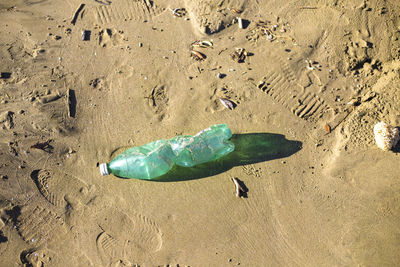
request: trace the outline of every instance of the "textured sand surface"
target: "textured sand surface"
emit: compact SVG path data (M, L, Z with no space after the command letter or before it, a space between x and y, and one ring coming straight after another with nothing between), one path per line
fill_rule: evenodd
M0 8L0 266L237 266L396 266L400 261L400 190L399 145L392 151L382 151L374 145L373 127L379 120L400 127L400 5L397 1L363 0L280 1L208 0L110 0L83 1L71 0L1 0ZM181 134L193 134L216 123L228 123L238 143L244 144L233 162L222 166L214 164L172 174L162 183L100 175L98 164L109 160L126 148ZM198 61L191 57L191 44L197 40L213 41L213 48L196 48L206 59ZM248 188L247 198L236 198L232 177L238 177ZM255 140L280 142L276 147L247 149ZM237 48L244 48L248 55L241 64L230 57ZM221 104L220 97L236 103L232 111ZM172 15L175 8L185 9L182 17ZM238 27L235 17L243 18L243 30Z

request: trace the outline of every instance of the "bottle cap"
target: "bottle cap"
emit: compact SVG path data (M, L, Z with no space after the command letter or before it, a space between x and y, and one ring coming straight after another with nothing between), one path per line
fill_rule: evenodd
M102 163L101 165L100 163L99 169L100 167L100 172L102 176L109 175L108 166L107 168L107 163Z

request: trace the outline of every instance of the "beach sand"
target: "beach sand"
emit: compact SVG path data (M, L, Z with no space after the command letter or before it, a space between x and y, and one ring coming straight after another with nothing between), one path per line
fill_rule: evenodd
M374 145L373 126L380 121L400 127L400 4L395 1L365 0L306 1L182 0L100 0L96 1L58 0L1 0L0 8L0 266L396 266L400 261L400 192L399 145L392 151L382 151ZM217 123L227 123L239 143L273 142L271 149L255 146L221 168L214 164L168 176L170 180L157 182L100 175L98 164L109 161L118 153L127 148L182 134L194 134ZM248 188L247 198L235 196L234 176ZM194 41L211 41L212 47L191 47ZM236 105L231 111L221 104L220 98L228 99ZM231 54L241 48L245 49L241 62ZM191 57L191 49L201 53L203 61ZM243 19L241 29L237 17Z

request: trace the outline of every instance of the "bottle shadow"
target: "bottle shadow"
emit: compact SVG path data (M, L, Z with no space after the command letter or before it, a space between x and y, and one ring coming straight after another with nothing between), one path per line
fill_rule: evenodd
M299 151L302 147L302 143L298 141L287 140L284 135L271 133L249 133L247 134L234 134L230 140L235 144L235 150L229 154L215 161L209 162L188 168L179 166L175 166L166 174L152 180L158 182L171 182L184 181L204 178L222 173L236 166L244 165L267 161L287 157Z

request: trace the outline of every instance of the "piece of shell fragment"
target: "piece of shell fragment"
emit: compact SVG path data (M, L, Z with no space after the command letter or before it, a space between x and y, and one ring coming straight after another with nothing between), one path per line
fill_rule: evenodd
M236 48L236 49L231 55L232 60L233 60L239 63L243 63L245 60L248 54L246 50L243 48Z
M186 15L186 9L184 8L177 8L171 9L170 7L170 10L175 17L182 17Z
M318 62L307 59L305 60L306 64L306 68L309 70L316 70L321 71L321 67L323 67L319 64L318 63Z
M206 56L200 52L199 51L191 50L191 57L198 61L200 61L205 60Z
M242 10L237 8L228 8L228 10L232 11L234 13L238 14L242 13Z
M201 41L199 40L194 42L190 45L193 47L208 48L209 48L213 47L213 43L211 41L203 40Z
M236 18L238 23L238 27L241 29L243 29L243 22L241 18L239 17Z
M326 134L327 134L331 133L332 129L330 125L328 124L325 125L325 130Z
M271 30L265 29L263 30L265 35L266 35L267 39L268 40L272 42L272 41L276 40L276 38L274 34L271 33L273 32L269 31Z
M235 193L236 197L242 197L240 196L244 196L242 195L246 193L246 191L240 184L238 178L231 177L233 178L230 179L234 182L235 188Z
M361 97L356 97L358 98L351 99L347 104L347 105L354 106L359 106L361 103Z
M381 121L374 126L374 130L375 142L377 146L381 149L385 151L387 151L395 147L398 142L400 138L400 133L399 129L390 125L386 124L386 123Z
M232 101L228 99L224 98L221 98L219 99L222 105L228 109L233 110L235 108L236 104Z

